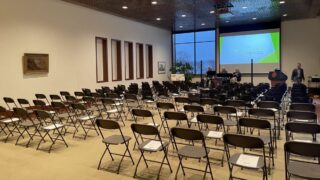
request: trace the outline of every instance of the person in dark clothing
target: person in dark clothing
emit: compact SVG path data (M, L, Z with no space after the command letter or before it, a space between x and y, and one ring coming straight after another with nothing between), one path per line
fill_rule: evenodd
M233 73L233 77L236 78L237 82L240 82L241 80L241 71L240 73L239 69L235 69L235 72Z
M298 63L297 65L297 69L296 67L292 72L291 80L295 82L296 83L300 83L305 80L304 73L303 69L301 67L301 63Z

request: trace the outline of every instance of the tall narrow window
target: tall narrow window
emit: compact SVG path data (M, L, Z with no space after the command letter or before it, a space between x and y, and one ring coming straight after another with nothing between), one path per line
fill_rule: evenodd
M146 62L147 64L146 63L147 78L153 78L153 49L152 45L146 45L146 58L147 58Z
M108 67L107 44L107 40L106 38L96 37L95 42L96 40L96 79L97 83L108 82Z
M124 54L125 62L125 79L128 80L133 80L134 78L134 74L133 57L133 43L131 42L124 42L124 48L125 56Z
M137 79L143 79L144 77L144 59L143 44L139 43L137 43L136 46L136 65L137 71L136 69L137 75Z
M121 41L119 40L112 40L111 42L111 46L112 64L112 80L115 81L121 81L122 79L122 72L121 55Z

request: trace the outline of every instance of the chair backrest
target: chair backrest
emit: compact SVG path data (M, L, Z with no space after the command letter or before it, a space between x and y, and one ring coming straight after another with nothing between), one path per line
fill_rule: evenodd
M164 112L164 117L168 120L188 120L188 118L186 114L181 112L172 112L166 111L168 112Z
M71 106L73 109L79 110L83 111L87 109L86 108L85 105L78 103L72 103Z
M41 110L35 110L35 113L39 120L42 119L51 119L52 117L48 112Z
M292 119L299 119L308 120L312 120L316 121L317 119L317 114L313 112L303 111L291 111L291 110L287 112L287 118Z
M185 97L176 97L174 98L176 103L189 103L189 98Z
M78 100L73 96L69 95L66 95L65 97L68 102L74 102Z
M74 95L78 97L82 97L86 95L82 92L80 91L76 91L75 90Z
M208 98L201 98L200 100L200 104L203 105L211 105L211 106L219 103L218 102L216 99Z
M15 103L13 99L9 97L4 97L3 100L7 103Z
M63 96L70 96L71 94L69 92L65 91L60 91L60 95Z
M115 101L112 99L108 97L109 98L102 98L101 100L104 105L110 105L115 104Z
M175 107L172 103L161 102L157 102L156 104L157 108L162 109L167 109L165 110L173 109L174 111Z
M250 115L257 116L272 117L275 117L275 112L273 110L269 109L264 109L252 108L248 110L248 114Z
M0 112L6 112L7 110L2 106L0 106Z
M21 98L17 99L17 100L20 105L20 106L25 105L30 105L29 101L26 99Z
M224 134L223 139L225 144L227 144L238 147L247 148L264 148L264 144L263 140L262 140L258 137L249 136L237 134Z
M125 95L124 93L124 98L128 100L131 100L138 101L138 99L136 95L134 94L130 94L126 93Z
M291 104L289 109L291 110L300 111L308 111L315 112L315 108L316 109L314 104L310 103L293 103Z
M296 154L301 156L314 157L320 157L320 144L318 143L311 143L303 142L289 141L284 144L284 148L285 152L290 153Z
M271 124L268 120L264 120L255 118L240 118L239 121L239 126L250 127L250 128L265 129L270 129L271 131Z
M145 135L159 135L158 129L154 126L149 125L137 124L133 123L135 124L131 124L131 128L133 132L138 134Z
M33 100L34 105L37 106L43 107L47 105L46 104L44 101L40 100Z
M226 102L226 106L239 107L245 107L246 106L246 102L242 100L229 100Z
M257 107L262 108L272 108L279 109L280 107L278 102L274 101L261 101L257 103Z
M24 118L29 117L28 114L28 113L25 109L21 108L13 108L14 114L16 116L20 118Z
M38 99L46 99L46 96L43 94L35 94L35 97Z
M214 112L225 114L237 113L237 111L235 107L227 106L215 106L214 108Z
M89 96L84 96L83 99L83 101L90 103L95 103L95 99L93 97Z
M138 109L132 109L132 113L134 116L143 117L153 117L152 113L148 110Z
M204 114L201 114L197 115L197 120L200 122L209 124L224 125L224 121L222 117L215 115Z
M64 109L67 107L61 102L51 102L52 107L56 109Z
M61 101L62 100L60 96L55 94L50 94L52 95L49 95L51 100L54 101Z
M188 112L204 112L204 108L202 106L192 105L184 105L184 110Z
M173 137L177 137L181 139L188 140L204 140L204 136L202 132L197 130L191 129L182 128L174 127L175 128L171 128L171 133Z
M104 129L120 129L120 124L119 126L118 122L111 120L97 119L96 122L97 126Z
M107 93L107 97L110 98L118 98L119 97L118 94L114 93Z
M285 126L286 131L294 132L296 133L300 133L315 134L320 133L320 126L319 124L309 123L290 122L287 122Z

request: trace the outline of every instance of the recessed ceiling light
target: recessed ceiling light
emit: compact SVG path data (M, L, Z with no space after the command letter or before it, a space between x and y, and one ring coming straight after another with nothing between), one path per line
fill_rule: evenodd
M224 22L229 23L231 21L226 21Z
M256 20L258 18L255 17L253 18L252 19L252 20Z
M183 26L179 26L179 28L183 28Z
M122 6L122 9L128 9L128 7L126 6Z
M182 14L181 17L186 17L186 15L184 14Z
M201 26L205 26L206 24L205 23L201 23Z
M216 12L212 10L211 12L210 10L210 14L214 14Z
M160 21L162 19L159 17L155 19L158 21Z
M247 7L245 6L241 7L244 9L247 9Z
M279 1L280 4L285 4L285 1Z
M152 5L156 5L157 3L157 1L152 1L151 3Z
M288 14L283 14L284 17L288 16L286 15Z

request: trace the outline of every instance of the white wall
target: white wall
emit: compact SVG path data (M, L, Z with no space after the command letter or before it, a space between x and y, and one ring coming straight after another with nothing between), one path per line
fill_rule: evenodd
M112 87L118 84L123 84L127 85L133 82L139 82L147 80L139 80L116 82L112 82L111 75L111 39L118 39L122 41L122 50L124 49L123 40L153 45L154 57L154 78L147 81L158 80L166 80L168 75L158 75L157 70L158 61L167 61L171 65L171 32L144 24L111 15L57 0L1 0L0 13L0 75L1 79L0 94L0 105L3 104L2 97L7 96L15 98L23 97L30 100L34 99L34 94L39 93L50 94L57 93L61 90L66 90L72 92L81 88L85 87L93 89L103 86L108 86ZM24 76L22 70L22 57L24 53L49 53L50 71L48 75L36 76ZM95 38L96 36L108 38L109 79L109 83L96 83L96 67ZM123 73L122 77L125 78L124 71L124 63L123 64Z
M317 18L287 21L282 22L281 27L281 40L282 62L282 69L284 73L288 75L289 80L287 81L288 85L292 84L291 80L291 76L292 70L296 67L298 62L302 62L302 67L304 70L306 79L305 83L307 84L307 77L312 75L319 74L320 76L320 27L320 17ZM271 82L265 77L254 77L254 83L257 84L260 82ZM244 77L243 80L245 82L249 82L251 81L250 77Z

